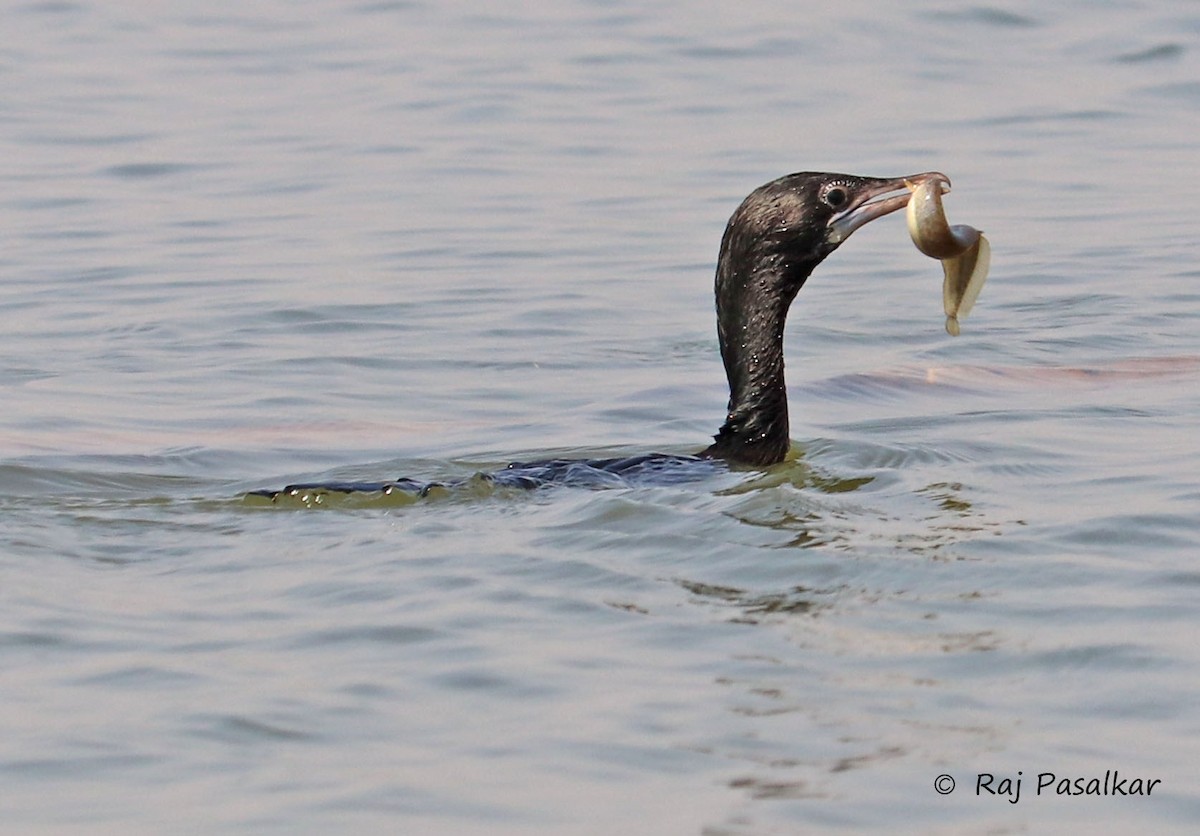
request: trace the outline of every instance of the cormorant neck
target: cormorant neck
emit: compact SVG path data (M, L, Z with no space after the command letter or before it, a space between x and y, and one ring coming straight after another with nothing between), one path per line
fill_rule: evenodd
M790 304L816 266L864 224L907 206L912 185L947 178L936 172L891 179L802 171L765 184L746 197L729 219L721 244L715 283L719 341L730 389L727 418L711 445L701 455L762 466L778 463L786 457L790 444L783 352L784 327Z
M785 458L790 447L788 408L784 370L783 343L786 318L791 303L819 260L796 260L781 252L736 253L726 240L723 247L715 281L719 344L730 388L727 418L704 455L762 466L778 463Z

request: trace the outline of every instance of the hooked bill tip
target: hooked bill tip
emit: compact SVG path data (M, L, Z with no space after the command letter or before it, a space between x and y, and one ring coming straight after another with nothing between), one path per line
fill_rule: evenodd
M926 183L936 181L941 183L941 193L944 194L951 192L951 182L949 178L940 172L932 171L910 176L904 179L904 184L911 191L915 191Z

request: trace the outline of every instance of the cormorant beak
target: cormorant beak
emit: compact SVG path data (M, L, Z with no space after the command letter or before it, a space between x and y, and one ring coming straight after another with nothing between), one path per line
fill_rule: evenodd
M871 221L906 207L913 189L922 183L932 180L943 180L945 191L949 190L949 178L939 172L927 172L900 178L869 180L854 193L849 207L834 215L828 223L828 242L835 245L841 244L856 230Z

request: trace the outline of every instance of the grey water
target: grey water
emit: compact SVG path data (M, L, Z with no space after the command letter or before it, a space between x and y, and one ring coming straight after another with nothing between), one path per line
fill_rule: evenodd
M1200 811L1195 765L1200 734L1200 228L1200 6L1193 2L913 4L578 0L555 3L303 2L125 4L48 0L0 7L0 832L23 833L1062 833L1192 832ZM793 307L786 342L794 456L769 471L714 472L695 482L452 492L415 502L335 498L322 507L255 507L245 493L311 479L456 481L518 460L696 452L721 422L727 393L716 345L711 283L721 231L740 198L763 182L799 169L894 176L933 168L951 175L950 220L983 228L993 244L992 277L957 339L944 333L939 266L913 249L900 216L870 224L818 269ZM1100 779L1158 779L1151 795L1059 795L1060 779Z

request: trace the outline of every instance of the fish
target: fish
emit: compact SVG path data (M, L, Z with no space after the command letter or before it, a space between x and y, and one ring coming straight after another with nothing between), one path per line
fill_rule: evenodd
M950 181L932 178L907 184L912 193L906 209L907 225L912 241L921 253L941 261L944 273L943 288L943 304L946 317L945 327L948 334L958 336L960 332L960 319L965 318L975 304L988 275L991 255L989 242L980 230L966 225L949 225L942 204L942 195L950 191Z

